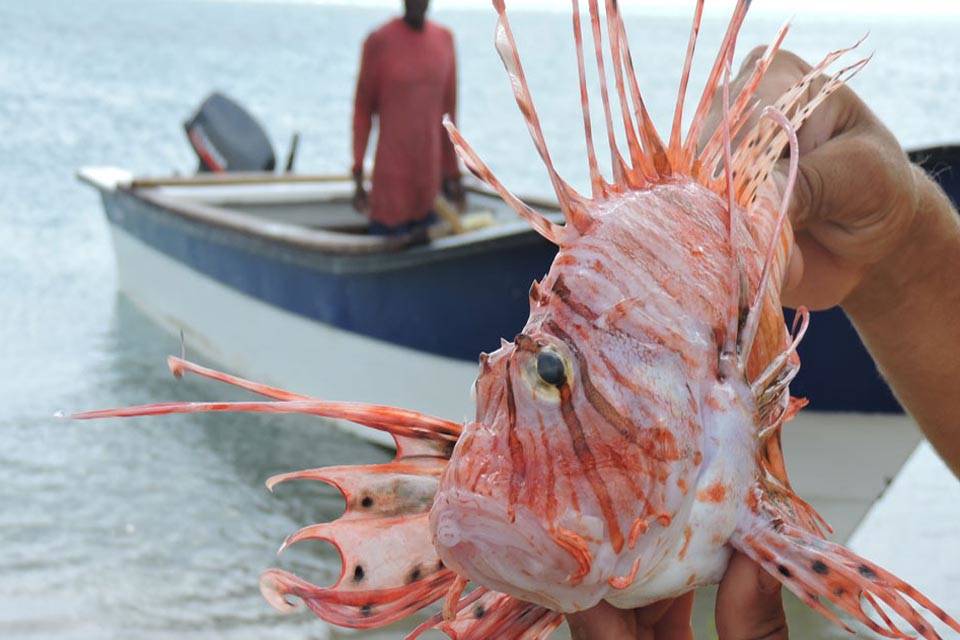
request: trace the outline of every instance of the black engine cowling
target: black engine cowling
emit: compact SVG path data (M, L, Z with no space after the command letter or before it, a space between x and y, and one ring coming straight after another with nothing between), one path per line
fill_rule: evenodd
M199 159L199 172L267 171L274 171L276 161L274 150L262 126L237 103L219 92L214 92L207 97L194 114L184 125L189 140Z

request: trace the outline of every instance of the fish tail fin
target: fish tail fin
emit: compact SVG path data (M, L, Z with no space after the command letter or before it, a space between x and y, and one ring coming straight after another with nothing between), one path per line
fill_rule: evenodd
M521 601L506 595L479 587L459 600L454 609L452 616L448 619L441 613L430 618L407 636L405 640L415 640L428 630L437 630L445 633L454 640L484 640L490 638L501 640L546 640L563 621L562 615L537 605Z
M936 640L940 637L932 625L913 605L919 605L952 629L960 632L960 624L916 589L897 577L840 545L827 540L818 534L791 523L775 506L769 506L761 515L755 515L747 526L740 528L731 540L731 544L759 564L811 608L848 631L853 632L829 605L850 616L881 636L891 638L912 638L893 622L884 607L900 616L917 634L928 640Z

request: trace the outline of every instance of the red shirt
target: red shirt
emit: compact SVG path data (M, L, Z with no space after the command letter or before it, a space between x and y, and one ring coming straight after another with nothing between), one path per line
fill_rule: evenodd
M370 218L383 224L393 226L421 219L432 209L443 178L456 177L459 173L455 152L441 123L443 114L455 115L457 78L453 36L449 30L429 21L418 32L398 17L370 34L364 43L356 95L353 125L354 145L354 172L362 168L374 113L379 117L379 133L370 198Z

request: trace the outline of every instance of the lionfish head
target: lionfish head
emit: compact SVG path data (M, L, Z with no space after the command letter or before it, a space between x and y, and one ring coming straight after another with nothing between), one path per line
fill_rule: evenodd
M443 476L430 516L436 548L447 566L489 588L562 612L581 610L604 599L618 581L654 566L659 549L677 532L671 517L682 498L674 469L685 467L691 456L666 422L650 423L665 407L687 417L688 390L671 356L647 360L648 383L661 386L662 394L646 406L620 385L602 360L615 358L613 345L594 344L590 355L555 321L531 322L523 334L482 360L476 387L477 420L466 426Z

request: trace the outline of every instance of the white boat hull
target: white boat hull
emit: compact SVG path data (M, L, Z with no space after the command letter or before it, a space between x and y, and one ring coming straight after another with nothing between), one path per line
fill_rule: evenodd
M477 364L424 353L321 324L250 297L205 276L145 244L115 225L111 225L121 291L140 309L176 336L182 330L187 348L234 372L255 380L324 399L366 402L404 407L459 421L473 414L470 390L478 371ZM393 447L393 439L387 433L337 421L339 427L377 444Z

